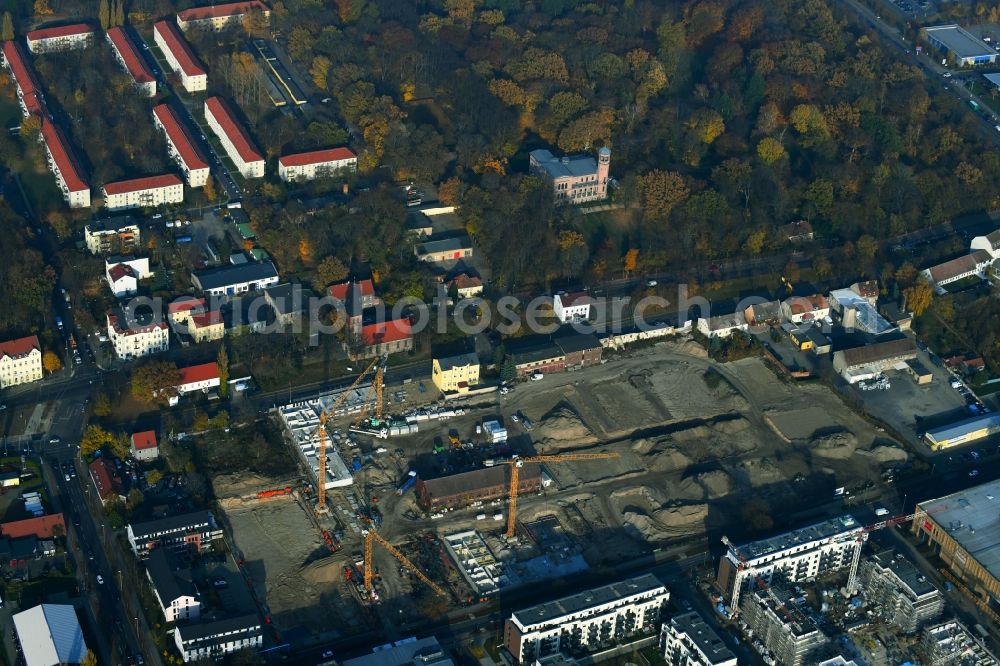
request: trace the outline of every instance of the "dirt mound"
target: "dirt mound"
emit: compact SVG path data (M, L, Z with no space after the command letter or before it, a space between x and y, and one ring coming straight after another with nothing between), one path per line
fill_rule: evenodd
M656 542L685 535L695 531L703 529L708 515L708 507L703 504L686 504L656 511L652 515L637 511L626 511L623 516L623 525L634 529L646 542Z
M848 448L852 450L856 448L858 443L857 438L854 434L849 431L843 430L828 432L820 434L815 434L811 439L811 444L814 449L821 450L839 449Z
M644 439L637 441L632 448L640 455L649 471L658 472L672 471L684 469L693 461L681 451L673 443L669 437L656 440Z
M341 574L341 567L337 566L331 559L327 558L312 562L302 568L300 572L303 579L313 585L335 583L339 578Z
M595 443L597 439L593 432L586 424L572 406L565 402L561 402L543 416L538 426L538 442L546 453L550 452L576 448Z
M733 483L731 478L724 470L716 470L698 474L685 478L681 483L679 489L683 498L689 496L689 492L697 491L697 497L705 499L716 499L730 494L733 489Z
M905 462L909 457L905 450L897 446L884 444L876 446L866 453L881 463L892 462Z
M673 440L676 447L681 453L696 462L744 454L754 451L759 443L750 431L751 425L745 418L731 418L705 423L671 433L669 437Z

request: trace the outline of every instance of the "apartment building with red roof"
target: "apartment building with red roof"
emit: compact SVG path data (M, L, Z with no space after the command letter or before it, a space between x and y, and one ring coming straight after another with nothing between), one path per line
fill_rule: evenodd
M116 309L107 313L107 328L109 340L114 348L119 359L125 360L143 357L167 350L169 346L169 329L167 323L158 316L153 316L146 320L139 321L126 310Z
M27 33L26 40L29 51L34 54L57 52L86 48L92 45L94 41L94 28L86 23L50 27L36 30Z
M265 159L263 153L257 148L243 124L239 122L229 106L219 97L213 96L206 99L204 110L207 123L222 144L228 155L244 178L260 178L264 176L265 168Z
M125 499L124 483L114 463L105 457L101 457L89 464L90 473L102 502L107 502L115 498Z
M44 103L42 99L42 92L31 62L20 43L13 41L5 41L2 48L5 65L10 71L16 85L18 99L23 115L45 115Z
M154 124L164 132L170 156L182 171L189 187L204 187L210 175L209 165L195 142L192 135L187 127L173 108L167 104L160 104L153 108Z
M357 171L357 157L354 152L347 148L341 147L287 155L280 157L278 161L278 173L280 178L287 182L306 181L321 178L331 177L341 173L352 173Z
M137 46L137 42L142 43L141 37L132 34L123 27L112 27L107 30L107 39L118 62L132 78L141 95L148 97L156 96L156 79L151 70L147 61Z
M359 332L361 348L357 353L352 354L352 358L367 358L413 350L413 335L409 319L396 319L383 322L377 322L361 326Z
M219 31L235 26L241 26L245 17L257 14L267 21L270 16L270 8L260 0L248 0L186 9L177 13L177 23L181 30L187 31L192 28Z
M177 175L171 174L158 175L108 183L101 189L104 196L104 206L110 210L121 210L133 208L148 208L167 204L182 203L184 199L184 188L182 180Z
M21 520L6 522L0 525L0 535L7 538L14 539L33 536L39 539L50 539L55 535L57 530L66 535L66 527L63 513L56 513Z
M36 335L0 342L0 389L43 379L42 351L40 343Z
M207 72L174 22L162 20L154 24L154 41L165 57L172 71L179 75L184 89L189 93L204 91L207 87Z
M86 208L91 206L91 196L90 187L83 178L79 164L62 130L47 118L43 118L41 130L42 139L46 153L48 165L56 178L57 185L63 194L64 199L71 208Z

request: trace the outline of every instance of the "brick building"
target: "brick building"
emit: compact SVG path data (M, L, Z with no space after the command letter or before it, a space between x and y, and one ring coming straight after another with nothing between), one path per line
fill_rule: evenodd
M509 494L510 474L508 463L431 479L418 478L415 485L417 495L420 505L429 510L452 507L465 507L474 501L489 501L505 497ZM534 493L540 491L542 482L541 467L538 463L527 463L519 470L519 493Z

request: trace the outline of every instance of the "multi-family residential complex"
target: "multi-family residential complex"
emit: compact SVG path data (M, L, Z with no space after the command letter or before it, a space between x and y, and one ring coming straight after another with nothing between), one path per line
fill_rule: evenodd
M201 608L200 596L193 582L190 569L182 567L169 550L155 547L145 561L146 573L155 596L166 621L173 622L196 619L200 616Z
M126 360L139 358L165 351L169 348L169 332L167 323L155 317L148 321L138 321L135 316L124 310L120 309L107 313L107 329L109 339L119 359Z
M928 666L998 666L1000 662L995 655L990 652L982 642L960 622L956 620L950 620L928 628L924 631L919 647L922 659L919 663Z
M334 176L340 173L353 172L357 171L357 157L350 149L341 147L282 156L278 161L278 173L280 178L287 182L304 181Z
M231 295L261 290L278 283L279 279L277 271L272 262L263 262L219 267L202 271L197 271L192 274L192 280L195 286L205 294L218 296Z
M249 0L241 2L233 2L192 8L180 11L177 15L177 23L182 30L186 31L192 28L219 31L231 26L242 26L244 18L257 14L266 20L270 18L270 8L260 0Z
M222 538L222 530L218 527L214 517L209 511L204 510L135 524L130 523L127 527L127 537L134 553L139 557L145 559L154 548L166 548L177 550L193 547L196 551L211 550L213 541Z
M777 663L783 666L810 666L817 662L814 658L817 650L827 644L829 639L820 629L815 619L804 604L798 603L786 589L776 586L769 591L760 590L744 595L740 608L743 620L763 644Z
M251 648L259 648L264 641L260 619L257 615L251 614L215 620L203 620L198 622L178 624L174 631L175 643L185 662L204 660Z
M442 648L436 637L431 636L419 639L413 638L400 640L392 644L381 645L373 648L371 654L361 656L345 660L340 662L341 666L455 666L447 651Z
M87 249L93 254L123 253L133 250L140 244L140 229L137 221L129 217L116 217L95 220L84 227L84 236Z
M108 41L118 62L132 78L139 91L143 96L152 97L156 95L156 80L144 56L136 46L135 39L142 39L131 34L124 27L109 27L106 33Z
M43 379L43 367L41 346L37 337L33 335L16 339L0 342L0 389Z
M94 30L90 25L81 23L40 29L26 33L27 48L34 54L65 51L86 48L93 44L94 38Z
M207 90L207 72L194 53L186 40L173 22L162 20L154 24L154 40L166 59L172 71L179 75L184 89L189 93Z
M469 388L478 385L480 380L480 363L476 353L469 353L459 355L432 359L432 380L441 392L467 392Z
M204 110L207 123L218 138L228 155L244 178L259 178L264 176L265 166L265 157L254 144L242 123L238 122L226 103L220 97L210 97L205 102Z
M42 114L43 94L32 66L20 43L13 41L4 41L3 46L3 52L5 64L11 73L16 85L18 99L23 115Z
M673 617L663 624L660 636L660 646L665 660L668 666L737 666L737 659L718 635L697 612L691 611Z
M190 187L201 187L205 185L210 175L209 166L189 131L173 108L167 104L160 104L153 108L154 118L154 124L165 133L169 154L182 171Z
M529 167L532 172L546 179L552 186L556 204L576 204L605 199L607 195L607 190L611 153L607 147L599 149L597 160L587 155L565 156L559 159L546 149L535 149L529 155Z
M891 551L885 551L876 554L861 563L858 577L860 585L865 591L869 602L876 607L876 611L884 622L905 633L914 633L922 626L940 617L944 609L944 598L940 591L924 577L908 559Z
M850 515L844 515L803 528L744 545L736 546L724 538L728 551L720 560L717 582L732 607L737 609L742 594L748 590L758 575L770 584L779 580L790 583L814 579L818 576L848 568L851 582L856 574L862 547L867 537L864 527Z
M630 636L655 630L658 626L663 607L669 599L669 591L654 575L647 574L579 593L574 595L515 612L505 623L504 646L518 664L531 664L538 658L564 651L594 651L604 646L611 646Z
M71 208L88 208L91 204L91 196L90 187L83 178L77 161L62 131L47 118L43 118L41 129L41 138L46 151L48 166L55 176L57 184L67 203Z
M105 199L104 203L105 207L111 210L122 210L132 208L144 208L160 206L166 204L182 203L184 198L184 190L183 183L179 177L173 174L159 175L109 183L104 186L102 190Z

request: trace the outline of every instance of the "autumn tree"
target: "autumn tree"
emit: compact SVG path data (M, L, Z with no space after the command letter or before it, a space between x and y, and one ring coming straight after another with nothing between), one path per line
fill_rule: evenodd
M98 12L99 22L103 30L107 30L111 25L111 12L109 6L109 0L100 0Z
M463 181L456 176L444 181L438 185L438 198L441 203L448 206L458 206L465 188Z
M214 177L209 175L203 187L203 192L205 199L209 202L214 202L217 198L217 194L215 190Z
M229 357L224 340L219 349L216 362L218 369L220 386L219 387L219 393L220 397L224 398L228 396L230 371L229 366Z
M124 0L114 0L114 2L111 19L113 25L118 27L125 26L125 15Z
M80 663L80 666L99 666L99 662L97 657L95 653L91 650L87 650Z
M51 351L46 351L43 355L43 366L46 371L51 374L61 370L63 366L60 357L55 353Z
M313 60L309 70L311 79L318 90L323 91L327 90L330 71L332 63L327 57L318 54Z
M927 281L923 279L919 279L902 291L906 309L913 313L913 315L918 317L924 313L930 305L933 299L933 289Z
M665 221L669 216L674 206L686 199L690 191L684 177L678 173L672 171L654 170L641 177L640 185L646 218L656 221Z
M15 35L12 17L9 11L3 13L2 24L0 27L0 38L4 41L10 41L14 39Z
M116 436L97 425L88 425L81 437L80 448L82 456L91 456L97 451L111 446Z
M787 156L787 154L783 146L778 140L771 137L766 137L757 144L757 154L766 165L771 165Z
M342 281L346 279L349 271L346 265L335 255L331 255L324 258L316 268L316 275L321 286L325 287L333 283Z
M92 412L94 416L103 417L109 416L112 411L112 407L111 402L107 394L103 392L100 392L95 395L92 407Z
M49 1L50 0L34 0L33 7L34 14L37 16L49 16L54 13Z
M181 373L173 363L162 361L153 361L137 367L133 370L131 382L131 393L136 399L146 403L165 402L175 395L176 388L181 382Z

